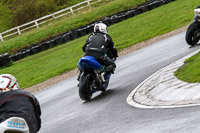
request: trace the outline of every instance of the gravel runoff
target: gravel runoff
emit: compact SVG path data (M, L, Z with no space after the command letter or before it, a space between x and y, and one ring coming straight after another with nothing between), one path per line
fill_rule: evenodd
M142 48L148 45L152 44L156 42L164 39L177 34L185 31L188 27L188 25L186 26L181 28L165 34L148 40L138 43L130 47L126 48L118 52L119 57L127 54ZM75 70L63 73L63 74L56 76L45 81L36 85L23 89L31 93L34 93L50 86L60 82L69 78L73 77L77 75L78 69L75 69Z

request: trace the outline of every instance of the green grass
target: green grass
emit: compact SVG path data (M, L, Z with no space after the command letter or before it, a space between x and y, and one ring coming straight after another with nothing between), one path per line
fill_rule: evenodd
M73 29L77 28L81 26L85 26L85 25L98 20L103 17L108 16L115 13L137 6L143 3L147 0L113 0L115 1L108 0L106 3L105 0L99 5L95 5L98 7L89 10L85 10L79 13L56 20L49 24L38 29L32 30L31 31L21 35L5 41L5 42L0 43L0 54L7 53L5 52L12 54L21 49L25 47L27 47L35 43L38 43L46 39L51 38L51 37Z
M131 46L137 43L148 39L154 37L164 34L178 28L180 28L188 24L192 21L193 17L193 10L199 2L191 2L187 0L178 0L171 3L132 18L117 24L113 25L108 28L110 35L112 36L116 46L117 46L118 50L122 50L123 48ZM67 71L77 68L77 63L79 59L83 53L81 49L82 46L85 42L87 36L78 39L59 46L54 48L32 56L26 58L19 61L15 62L10 66L0 70L0 73L10 73L16 76L22 88L28 87L37 84L50 78L54 76L59 75Z
M9 28L11 25L12 20L12 16L11 11L7 8L9 7L4 6L0 1L0 17L1 15L0 24L0 32L2 32Z
M17 77L22 88L30 86L38 83L56 75L58 75L66 71L69 71L75 68L79 58L83 54L81 50L81 44L85 38L83 39L84 38L76 40L75 40L71 42L54 48L40 53L36 55L32 56L29 57L14 63L12 66L4 68L0 73L10 73L16 76Z
M177 70L175 73L175 77L176 75L178 79L179 77L179 79L184 81L193 83L200 82L200 53L197 54L191 57L185 61L185 65Z

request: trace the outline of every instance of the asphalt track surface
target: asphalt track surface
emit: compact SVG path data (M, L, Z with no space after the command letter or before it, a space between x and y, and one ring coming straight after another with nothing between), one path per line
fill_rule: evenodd
M131 106L126 103L126 99L134 88L151 75L162 68L179 59L200 48L200 46L196 46L191 48L185 43L185 31L174 36L155 43L129 54L119 58L116 62L117 66L116 72L112 77L107 91L103 93L99 92L95 93L91 101L87 102L82 101L79 97L78 92L76 77L71 78L43 90L35 94L41 104L42 114L42 127L39 133L148 133L198 133L200 130L199 124L200 124L200 106L179 108L163 109L142 109Z

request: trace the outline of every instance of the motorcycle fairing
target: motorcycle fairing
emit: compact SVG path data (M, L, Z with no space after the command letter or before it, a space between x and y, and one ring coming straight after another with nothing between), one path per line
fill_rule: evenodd
M12 131L25 133L29 133L29 129L28 125L24 119L19 117L12 117L8 119L1 123L0 124L0 133L4 133L6 131Z
M94 57L90 56L86 56L84 57L83 57L79 60L78 65L80 69L92 69L97 70L101 68L101 64L97 61L96 60Z

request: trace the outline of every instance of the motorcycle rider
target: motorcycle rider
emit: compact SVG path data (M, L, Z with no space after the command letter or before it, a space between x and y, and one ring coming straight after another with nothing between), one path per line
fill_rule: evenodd
M25 119L29 127L30 133L34 133L38 132L41 126L41 120L40 115L41 117L41 111L40 106L38 101L33 95L26 91L20 89L19 85L16 78L13 75L9 74L1 74L0 77L0 123L7 119L11 117L20 117Z
M195 8L198 9L200 8L200 5L199 5ZM194 19L195 21L197 16L195 14Z
M96 23L94 27L94 32L90 35L89 36L82 48L82 49L84 52L85 53L84 56L91 56L95 58L100 64L105 66L104 72L102 75L102 80L106 83L108 84L111 73L114 73L116 66L115 62L111 59L118 57L117 50L114 46L114 43L111 37L108 33L107 26L103 23ZM105 83L102 89L101 87L102 91L105 87L106 85ZM79 74L78 79L79 80L81 74ZM104 76L105 74L105 78Z

